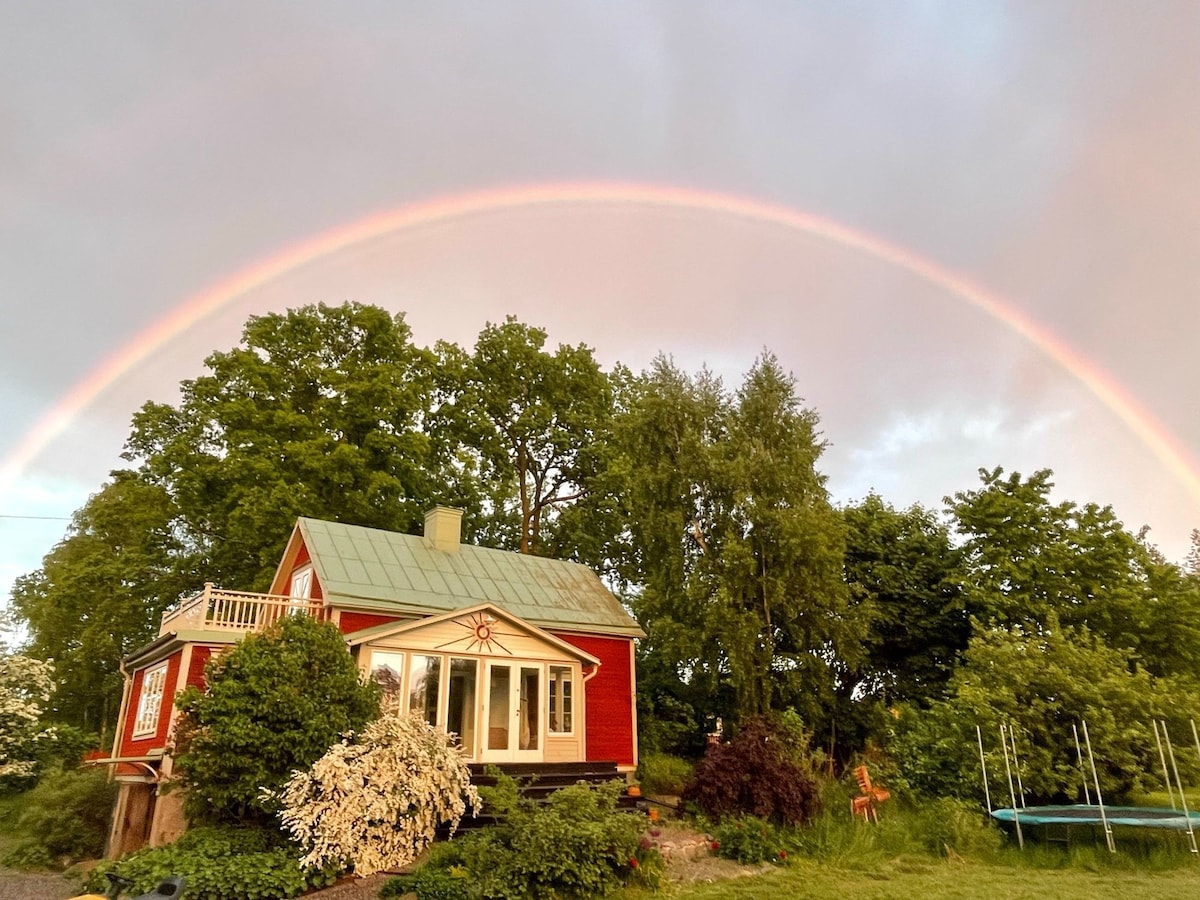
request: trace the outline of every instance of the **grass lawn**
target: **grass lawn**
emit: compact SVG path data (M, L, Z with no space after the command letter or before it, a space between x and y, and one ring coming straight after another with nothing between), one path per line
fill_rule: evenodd
M1162 900L1200 897L1200 861L1194 866L1153 873L1076 868L1046 869L1031 866L939 861L931 858L900 859L855 870L802 860L759 876L746 877L702 885L675 885L667 892L669 897L721 900L736 898L787 897L839 900L892 900L896 898L918 898L922 900L945 900L959 898L1063 900L1105 900L1135 900L1142 897Z

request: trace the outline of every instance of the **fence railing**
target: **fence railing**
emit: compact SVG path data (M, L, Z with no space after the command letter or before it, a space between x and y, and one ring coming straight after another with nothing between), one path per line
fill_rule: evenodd
M163 613L160 626L160 635L185 629L236 632L259 632L286 615L301 614L324 618L325 608L321 600L222 590L207 582L202 591L182 601L178 606Z

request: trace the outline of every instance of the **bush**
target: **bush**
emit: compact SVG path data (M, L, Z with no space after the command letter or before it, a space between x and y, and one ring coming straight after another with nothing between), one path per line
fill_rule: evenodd
M816 814L820 805L818 785L802 758L802 752L794 737L789 741L793 728L780 729L761 717L748 721L732 741L711 747L696 768L692 779L685 788L681 799L697 806L706 814L716 819L747 814L781 824L804 824Z
M629 882L657 887L664 871L657 851L639 846L644 819L615 810L623 785L615 782L598 788L581 783L555 792L542 807L528 800L517 801L501 823L452 842L452 850L438 855L423 869L439 869L454 877L465 872L468 896L484 898L530 898L534 897L587 898L604 895ZM428 890L458 890L447 878L430 881ZM512 795L503 789L506 778L501 775L499 797ZM420 893L419 885L413 885L423 900L441 895ZM493 813L502 811L484 806Z
M396 877L385 883L380 893L381 897L399 897L411 892L416 894L418 900L472 900L471 882L465 869L459 868L451 869L437 868L427 865L414 874Z
M201 824L273 824L278 793L295 769L306 769L346 733L359 729L378 714L378 692L374 685L364 683L337 627L305 616L288 616L260 634L248 636L233 648L211 659L206 670L207 688L203 693L192 686L180 695L175 770L186 789L185 810L190 821Z
M115 862L104 862L87 879L86 888L102 894L108 885L103 873L112 871L134 882L127 892L130 896L149 892L165 877L172 874L184 875L188 882L186 894L189 900L231 900L235 898L289 898L334 883L339 873L335 868L303 869L298 862L299 850L276 831L257 828L208 827L189 830L179 841L167 846L137 851Z
M410 864L433 840L437 827L448 823L452 834L469 804L476 812L480 804L478 792L470 783L470 769L453 743L453 737L429 725L418 713L406 716L387 715L369 725L358 739L348 738L330 748L307 772L295 772L281 794L281 821L307 852L301 861L304 865L352 864L356 874L365 875Z
M727 820L718 827L714 836L715 850L720 857L746 864L757 864L765 861L778 862L786 861L787 854L777 829L770 823L754 817Z
M24 796L24 809L18 821L18 831L30 838L12 851L4 860L5 864L20 868L45 867L53 862L65 865L78 860L98 858L103 853L117 786L110 782L105 772L97 770L56 772L46 775L39 784Z
M914 832L927 851L940 856L951 855L985 857L997 852L1004 843L1004 837L999 828L983 810L981 804L949 798L941 798L923 803L912 814Z
M692 776L693 768L691 763L678 757L658 753L645 755L641 760L638 771L638 778L642 792L673 795L680 795Z

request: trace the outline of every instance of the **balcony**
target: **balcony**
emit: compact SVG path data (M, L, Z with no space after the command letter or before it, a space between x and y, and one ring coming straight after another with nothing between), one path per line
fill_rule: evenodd
M207 582L202 591L162 614L159 635L182 630L203 630L230 633L260 632L286 615L301 614L324 618L326 612L322 600L222 590Z

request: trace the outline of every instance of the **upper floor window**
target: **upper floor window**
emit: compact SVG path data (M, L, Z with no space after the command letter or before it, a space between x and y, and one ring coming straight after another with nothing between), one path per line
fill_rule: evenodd
M292 576L291 583L290 597L300 599L310 599L312 592L312 580L313 570L311 566L307 566L294 572Z
M133 737L144 737L156 733L164 694L167 671L167 663L166 662L147 670L143 674L141 690L137 713L134 722Z

